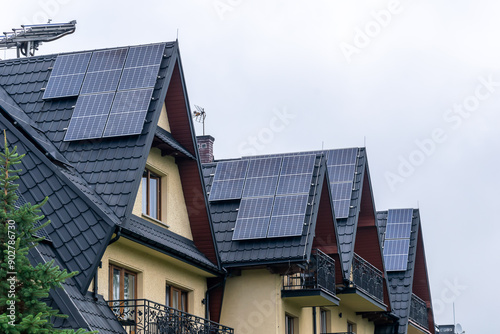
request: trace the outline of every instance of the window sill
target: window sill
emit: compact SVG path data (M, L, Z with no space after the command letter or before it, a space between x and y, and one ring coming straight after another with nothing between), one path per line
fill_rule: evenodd
M142 213L142 217L157 223L167 228L171 227L170 226L164 222L161 221L146 214Z

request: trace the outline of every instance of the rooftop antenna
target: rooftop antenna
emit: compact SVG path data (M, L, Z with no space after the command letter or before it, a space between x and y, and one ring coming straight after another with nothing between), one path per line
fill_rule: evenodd
M46 24L28 25L21 25L21 28L15 28L11 30L14 32L3 32L4 37L0 37L0 49L5 49L16 48L18 59L22 55L27 57L34 56L35 52L43 42L50 42L58 39L64 36L74 33L76 29L76 19L67 23L51 23L50 18Z
M193 117L195 120L196 121L203 124L203 135L205 135L205 124L206 112L203 110L205 109L200 107L196 105L195 106L196 110L194 111L193 112Z

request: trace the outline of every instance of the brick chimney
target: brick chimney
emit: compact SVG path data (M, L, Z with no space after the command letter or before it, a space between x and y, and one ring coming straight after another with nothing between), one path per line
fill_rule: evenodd
M201 136L196 136L198 149L201 161L201 163L209 163L213 162L214 158L213 151L213 144L215 140L215 138L209 135L205 135Z

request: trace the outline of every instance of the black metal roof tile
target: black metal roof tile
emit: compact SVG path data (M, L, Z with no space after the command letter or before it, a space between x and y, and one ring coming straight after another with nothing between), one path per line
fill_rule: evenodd
M161 250L177 257L181 255L185 258L210 271L218 272L217 266L210 261L207 257L196 248L193 241L176 234L139 217L132 215L122 226L122 232L126 237L147 240L149 244L153 243Z

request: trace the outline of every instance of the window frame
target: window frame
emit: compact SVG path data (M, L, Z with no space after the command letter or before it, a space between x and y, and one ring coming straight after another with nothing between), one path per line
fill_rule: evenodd
M167 281L166 286L166 306L170 307L173 309L183 312L188 313L188 295L189 291L185 290L182 289L172 285L170 285ZM177 303L177 309L174 305L174 301L173 296L174 296L174 292L178 292Z
M356 332L356 324L352 322L348 321L347 324L347 333L350 333L355 334Z
M295 328L296 326L296 320L297 318L292 316L288 314L285 314L285 334L295 334L296 332Z
M143 190L143 194L141 194L143 203L141 210L143 211L142 214L157 220L161 222L162 216L161 200L162 188L162 176L154 172L147 168L144 169L143 175L141 180L145 180L143 179L146 178L146 190L145 188L146 196L146 200L144 197L144 189ZM156 218L151 212L151 193L150 189L151 179L157 180L156 203ZM144 212L144 201L146 202L145 206L146 208L146 212ZM144 182L142 181L142 184L144 188Z
M119 266L109 263L109 275L108 294L109 300L137 300L137 285L138 273L131 271ZM119 309L117 313L123 317L121 320L135 320L135 312L133 316L127 312L129 303L127 301L120 303L114 303L110 302L109 305L113 312L117 309ZM134 277L133 284L133 294L132 298L125 299L124 297L125 285L124 287L125 278L124 280L125 274L127 274ZM115 299L113 294L114 290L114 273L115 269L119 270L120 274L119 287L119 295L118 299ZM132 302L133 305L135 302Z
M329 333L330 331L330 311L326 309L322 308L320 308L320 333Z

